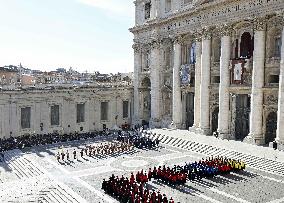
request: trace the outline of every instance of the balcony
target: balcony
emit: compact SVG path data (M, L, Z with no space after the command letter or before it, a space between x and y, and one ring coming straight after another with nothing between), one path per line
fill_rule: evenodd
M230 68L230 80L231 86L251 86L252 82L252 75L253 63L253 59L251 58L249 59L232 59L230 65L229 70Z

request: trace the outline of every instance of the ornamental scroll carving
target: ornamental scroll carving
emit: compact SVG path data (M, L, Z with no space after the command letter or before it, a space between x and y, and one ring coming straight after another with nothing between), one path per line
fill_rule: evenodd
M152 50L153 49L159 49L161 45L161 40L159 39L153 39L149 44Z
M277 94L273 95L275 94L268 94L270 95L265 95L265 102L264 100L265 105L277 105L278 103L278 95Z

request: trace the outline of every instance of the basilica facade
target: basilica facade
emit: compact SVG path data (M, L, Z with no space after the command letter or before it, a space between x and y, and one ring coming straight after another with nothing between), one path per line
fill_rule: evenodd
M283 0L143 0L135 0L136 14L135 26L129 30L134 34L134 108L133 123L148 123L153 127L170 127L186 129L210 136L216 131L221 138L239 140L259 145L267 145L275 140L279 148L283 148L284 140L284 71L284 41L283 16L284 4Z

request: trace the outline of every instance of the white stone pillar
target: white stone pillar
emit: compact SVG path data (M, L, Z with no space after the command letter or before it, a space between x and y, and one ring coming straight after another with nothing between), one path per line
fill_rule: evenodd
M228 139L229 137L229 103L230 97L229 93L230 77L229 67L230 63L231 47L231 38L229 30L225 30L228 28L223 28L222 32L223 31L221 39L221 47L220 68L220 74L219 95L219 106L218 127L218 132L220 137L224 139Z
M264 139L262 127L263 123L263 97L264 75L265 53L265 34L266 24L261 20L263 19L258 19L255 24L254 45L253 63L252 82L251 104L250 123L250 131L249 135L247 139L252 141L255 144L260 145L264 144L265 140Z
M139 124L140 122L140 104L139 97L139 75L141 71L142 61L142 57L141 48L138 44L134 44L136 45L133 45L134 53L134 78L133 82L134 90L134 114L132 124Z
M278 104L278 108L277 125L277 134L276 141L282 146L278 148L280 148L284 149L284 132L283 128L284 124L284 28L283 26L282 34L282 38L281 57L280 68L279 85L279 89Z
M207 135L211 134L210 133L210 120L209 101L209 97L210 75L210 68L211 48L211 36L209 33L205 33L202 40L202 44L201 65L201 73L200 94L200 133Z
M151 10L150 17L151 19L155 19L160 16L160 1L158 0L151 0Z
M173 124L176 126L174 127L180 128L182 123L182 107L181 94L180 81L180 77L181 57L181 44L180 39L175 39L174 44L174 55L173 74L173 110L172 114L173 120Z
M151 128L156 127L160 127L160 113L161 115L160 108L161 96L160 77L160 52L159 48L161 43L157 41L153 41L151 44L150 64L150 72L151 90L150 95L151 93L151 115L150 126Z
M195 51L196 56L195 69L195 83L194 102L194 123L193 127L196 129L200 127L200 91L201 73L201 51L202 49L201 38L199 38L196 40Z

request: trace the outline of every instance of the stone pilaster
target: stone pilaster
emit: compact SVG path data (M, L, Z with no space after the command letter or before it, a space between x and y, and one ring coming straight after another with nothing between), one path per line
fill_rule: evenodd
M204 33L202 40L202 44L201 65L201 73L200 94L200 133L207 135L211 134L210 133L210 129L209 100L209 95L210 75L210 68L211 48L211 35L210 33L207 29Z
M173 110L172 114L173 118L173 123L176 128L181 128L182 120L182 105L181 96L180 77L181 57L181 40L180 38L176 38L174 41L174 56L173 75Z
M139 75L141 71L142 65L142 57L141 48L139 44L135 44L133 45L134 53L134 78L133 82L134 90L134 112L132 124L140 124L140 105L139 92L138 87L139 89Z
M159 48L160 46L160 42L158 41L153 41L151 44L150 64L150 70L151 90L151 114L150 127L152 128L156 127L160 127L161 113L160 105L161 95L160 76L160 52Z
M218 118L218 132L220 137L224 139L228 139L229 137L229 101L230 97L229 93L230 77L229 67L230 63L231 43L231 35L230 28L225 26L221 28L221 48L220 69L220 74L219 95L219 113L220 111Z
M201 74L201 53L202 47L201 38L199 37L200 38L196 38L196 42L195 49L196 54L195 71L195 84L194 103L194 123L193 128L197 129L198 128L200 127L200 92Z
M282 38L281 57L280 67L279 86L278 107L277 126L277 135L276 140L278 143L278 148L282 150L284 150L284 132L283 128L284 124L284 18L282 21L283 28L282 31Z
M262 127L263 123L263 97L264 75L265 53L265 36L266 24L264 19L255 19L254 50L253 61L252 84L251 102L250 125L250 131L249 135L245 140L253 143L254 144L261 145L265 143Z

